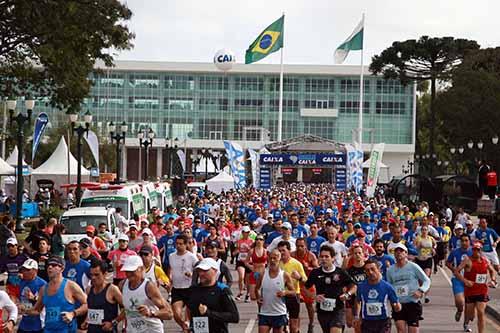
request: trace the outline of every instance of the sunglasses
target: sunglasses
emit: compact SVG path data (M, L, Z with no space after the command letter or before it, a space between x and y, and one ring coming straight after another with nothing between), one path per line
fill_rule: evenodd
M50 263L49 262L48 267L64 267L62 265L54 263Z
M141 252L140 252L139 255L142 256L147 256L151 253Z

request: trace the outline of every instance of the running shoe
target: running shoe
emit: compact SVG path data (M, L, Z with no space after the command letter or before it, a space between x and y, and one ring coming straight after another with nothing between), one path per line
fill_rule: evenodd
M238 301L241 301L241 299L243 295L244 294L239 293L241 294L239 294L234 298Z
M248 294L245 296L245 298L244 302L247 303L251 302L250 301L250 298Z
M426 304L430 303L430 298L429 297L425 297L425 301L424 299L425 303Z
M472 332L472 328L469 328L471 327L467 324L464 324L464 332Z
M307 333L314 333L314 326L313 324L309 324L308 326L308 330Z
M460 321L462 314L462 312L460 311L456 311L455 316L455 321L458 322Z

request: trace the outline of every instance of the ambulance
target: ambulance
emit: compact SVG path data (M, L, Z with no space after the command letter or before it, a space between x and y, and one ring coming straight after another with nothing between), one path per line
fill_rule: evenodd
M106 207L121 208L123 216L128 220L133 219L135 213L139 216L139 220L145 220L147 217L147 199L142 184L118 184L114 185L110 184L101 184L96 186L87 188L83 193L80 205L80 207Z

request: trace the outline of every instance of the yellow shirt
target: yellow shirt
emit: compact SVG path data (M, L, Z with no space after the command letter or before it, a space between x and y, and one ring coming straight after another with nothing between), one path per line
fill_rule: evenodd
M447 234L442 237L443 242L449 242L450 239L452 234L451 228L447 226L445 226L444 229L446 230Z
M354 235L354 231L350 232L346 231L345 230L342 234L343 241L346 242L349 237L353 235Z
M284 270L286 272L291 276L293 271L297 271L300 275L302 278L302 282L305 282L307 279L304 269L302 265L298 260L294 258L290 258L288 262L286 263L280 262L280 268ZM300 282L292 277L292 281L293 287L296 293L300 295Z

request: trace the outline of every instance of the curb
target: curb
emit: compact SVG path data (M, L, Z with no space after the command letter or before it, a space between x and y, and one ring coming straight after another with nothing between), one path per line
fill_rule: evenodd
M487 314L491 316L497 323L500 323L500 312L496 309L493 307L489 305L487 305L485 310Z

